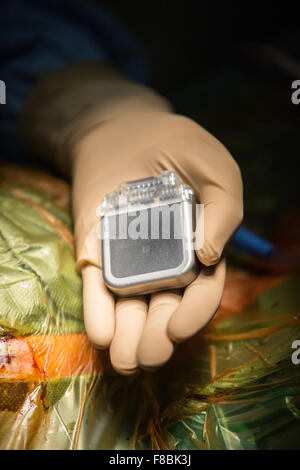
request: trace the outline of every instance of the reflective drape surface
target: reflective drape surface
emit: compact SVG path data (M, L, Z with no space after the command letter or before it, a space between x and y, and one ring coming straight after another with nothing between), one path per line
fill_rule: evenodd
M300 448L300 381L299 366L292 364L292 342L300 338L300 307L299 276L249 272L241 265L229 270L222 305L211 324L202 332L187 343L178 347L170 363L153 374L143 373L131 378L119 377L110 366L107 352L95 350L87 340L83 324L81 280L75 269L72 227L69 205L69 187L64 183L44 173L14 167L2 166L0 184L0 449L122 449L126 448L185 449L259 449Z

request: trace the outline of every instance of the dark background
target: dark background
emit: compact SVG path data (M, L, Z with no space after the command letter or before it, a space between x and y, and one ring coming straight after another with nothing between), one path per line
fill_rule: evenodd
M294 56L300 58L299 37L299 28L300 22L299 9L296 2L255 2L245 1L239 2L189 1L177 2L173 1L104 0L93 0L95 4L100 4L122 21L133 35L141 41L152 60L153 70L153 83L162 93L171 93L191 80L196 80L216 70L229 61L235 63L240 58L237 50L243 42L254 42L262 44L282 45L283 49Z
M299 211L300 106L291 103L292 81L300 78L300 15L296 3L284 2L214 2L210 1L192 2L155 2L104 0L93 0L103 6L126 25L128 29L143 45L152 63L152 86L171 100L177 112L193 118L220 139L233 155L242 169L245 191L245 224L263 235L270 236L281 215Z

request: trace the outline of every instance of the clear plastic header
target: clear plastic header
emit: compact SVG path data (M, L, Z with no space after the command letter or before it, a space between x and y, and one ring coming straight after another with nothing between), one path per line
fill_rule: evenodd
M181 183L175 172L169 171L164 171L157 177L153 177L122 183L117 191L109 194L105 196L102 203L99 207L99 216L136 210L167 204L173 204L177 202L185 201L192 202L194 193L190 186Z

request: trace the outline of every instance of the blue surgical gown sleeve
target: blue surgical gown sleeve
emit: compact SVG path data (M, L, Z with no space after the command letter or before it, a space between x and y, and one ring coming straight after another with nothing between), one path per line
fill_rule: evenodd
M16 133L17 121L26 95L34 85L38 78L49 71L67 64L81 60L96 61L103 61L113 65L130 78L143 83L147 83L149 79L149 69L148 59L139 43L131 37L122 24L101 7L89 1L81 0L2 0L0 8L0 80L4 80L6 87L6 104L0 105L0 132L1 156L13 158L22 152Z

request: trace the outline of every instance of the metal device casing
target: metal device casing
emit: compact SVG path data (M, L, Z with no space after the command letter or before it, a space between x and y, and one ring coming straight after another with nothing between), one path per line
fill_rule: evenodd
M194 280L199 270L199 264L193 247L195 223L195 208L194 197L192 201L178 200L174 203L177 212L174 216L182 229L182 237L178 239L173 238L167 239L158 238L154 240L150 238L132 240L128 239L113 239L111 235L112 217L118 217L118 214L104 214L101 218L102 260L104 281L110 290L119 296L128 296L146 294L157 291L184 287ZM130 219L131 210L126 213ZM146 212L149 208L139 209ZM159 204L156 209L161 210Z

